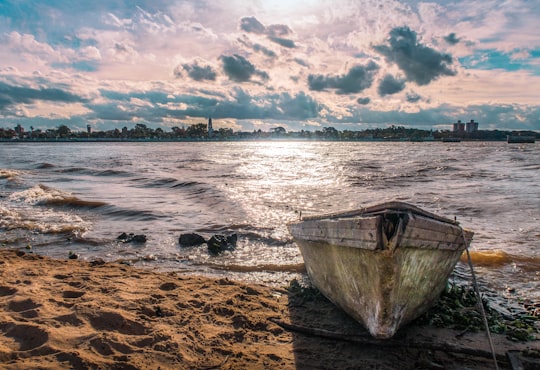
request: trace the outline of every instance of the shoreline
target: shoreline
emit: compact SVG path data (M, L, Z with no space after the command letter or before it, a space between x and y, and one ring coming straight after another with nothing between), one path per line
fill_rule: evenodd
M185 142L189 143L198 142L209 142L213 143L234 142L350 142L371 143L369 142L380 143L394 143L398 142L405 143L431 143L458 144L462 142L497 142L511 144L535 144L536 141L514 141L508 142L508 139L468 138L446 141L444 139L422 140L410 138L395 138L391 139L379 138L366 138L350 139L328 138L307 138L293 137L289 138L285 137L281 138L277 137L275 138L195 138L163 139L149 139L115 138L92 138L88 139L82 138L76 138L72 139L68 138L34 139L0 139L1 143L99 143L115 142L136 143L166 143Z
M134 369L237 369L364 368L392 369L398 365L402 369L435 368L460 369L493 369L493 360L486 357L437 349L436 345L446 345L490 353L485 333L460 333L454 330L412 324L401 329L391 342L371 340L357 342L350 338L365 337L365 329L328 301L299 296L290 290L237 282L224 278L199 277L171 272L161 273L125 265L100 261L58 260L14 250L0 250L0 362L5 369L111 368ZM530 342L511 342L505 336L492 334L500 369L510 368L506 355L510 352L538 348L538 340ZM325 336L320 333L341 333L342 339ZM295 328L310 328L315 332L300 333ZM421 348L420 343L430 343L434 348Z

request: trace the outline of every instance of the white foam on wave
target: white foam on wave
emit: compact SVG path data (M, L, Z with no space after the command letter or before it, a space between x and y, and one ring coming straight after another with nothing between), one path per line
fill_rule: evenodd
M15 180L18 176L22 174L24 172L20 171L11 169L4 169L0 168L0 179L6 179L9 181Z
M9 200L15 202L23 202L30 205L49 204L47 203L62 201L73 197L72 194L40 184L31 188L21 191L12 193L9 197Z
M46 208L37 208L24 202L23 204L0 204L0 227L7 230L20 229L47 234L74 233L80 235L91 229L91 224L75 214Z

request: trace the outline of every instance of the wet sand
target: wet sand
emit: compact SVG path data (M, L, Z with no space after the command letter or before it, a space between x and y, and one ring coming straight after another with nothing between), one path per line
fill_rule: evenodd
M494 369L493 360L486 356L460 353L459 348L490 353L485 333L467 333L459 337L456 331L411 325L402 329L391 342L378 342L364 336L365 330L328 301L321 299L307 300L286 290L219 279L156 272L115 263L87 262L76 260L55 260L37 255L9 250L0 250L0 368L8 369L316 369ZM520 343L511 342L503 336L493 335L500 369L511 368L506 356L507 351L540 348L539 341ZM340 333L346 340L334 338L329 333ZM437 346L449 346L453 351L441 349ZM429 348L420 343L434 344Z

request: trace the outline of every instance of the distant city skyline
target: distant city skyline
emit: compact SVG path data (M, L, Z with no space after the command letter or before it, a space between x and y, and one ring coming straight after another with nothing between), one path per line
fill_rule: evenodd
M213 119L213 129L230 128L236 131L268 130L278 126L295 131L334 127L339 130L363 130L398 125L410 128L452 130L454 122L476 120L484 130L540 130L540 35L537 31L540 6L532 1L440 1L435 3L418 1L328 1L322 0L241 2L237 1L127 1L7 0L0 3L0 127L30 126L44 130L64 125L78 131L120 129L141 124L166 130Z

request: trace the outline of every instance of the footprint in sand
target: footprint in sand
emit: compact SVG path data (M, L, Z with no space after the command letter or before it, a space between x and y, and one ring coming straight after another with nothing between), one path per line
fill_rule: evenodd
M15 294L17 291L17 289L12 287L6 286L0 286L0 297L3 297Z
M33 299L27 298L29 299L14 299L10 301L7 308L11 311L19 313L22 317L27 318L34 318L39 315L36 309L42 305L37 303L32 300Z
M170 291L176 289L178 287L175 283L171 282L166 282L168 283L163 283L159 288L164 291Z
M59 323L65 325L77 326L81 326L85 323L75 314L73 313L71 314L63 315L52 318Z
M86 292L78 291L64 291L62 295L63 295L63 298L72 299L78 298L82 297L85 293Z
M49 333L38 326L23 324L17 325L9 324L0 325L0 332L4 333L5 337L14 339L14 342L12 346L12 350L17 351L28 351L41 346L48 342L49 338Z
M143 335L147 334L147 330L144 325L124 317L120 314L115 312L110 312L102 311L89 315L90 324L98 331L116 331L122 334L131 335Z
M135 349L129 345L107 337L98 337L91 339L89 343L92 348L101 355L108 356L117 354L118 352L124 354L129 354L135 352Z

